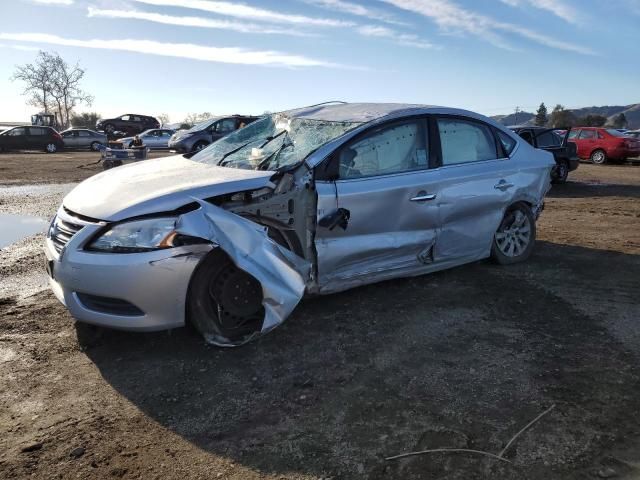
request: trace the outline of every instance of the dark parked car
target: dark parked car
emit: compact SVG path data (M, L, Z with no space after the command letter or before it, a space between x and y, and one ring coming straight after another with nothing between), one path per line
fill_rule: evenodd
M556 165L551 174L553 183L565 183L567 179L569 172L578 168L579 160L575 143L567 142L567 135L561 136L552 129L541 127L513 127L512 130L534 147L551 152L554 156Z
M39 126L18 126L0 133L0 150L44 150L48 153L54 153L58 150L64 147L63 139L59 133L51 127Z
M128 134L137 134L149 129L160 128L160 123L156 118L148 116L136 114L126 114L119 117L111 119L101 119L96 122L96 130L102 130L109 135L118 130L125 132Z
M100 145L107 145L107 136L103 133L96 132L92 130L79 128L71 128L60 133L63 139L65 148L88 148L94 151L98 150Z
M186 153L194 151L199 151L230 133L249 124L259 117L250 116L234 115L223 117L214 117L198 124L188 130L181 130L175 133L169 141L169 149Z

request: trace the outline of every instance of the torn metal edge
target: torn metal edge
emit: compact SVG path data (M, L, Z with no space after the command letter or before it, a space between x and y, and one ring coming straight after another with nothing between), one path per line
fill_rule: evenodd
M298 304L305 292L307 281L310 277L311 263L276 243L268 236L266 227L209 203L193 198L201 206L196 210L181 215L176 222L176 231L181 234L207 239L225 252L237 266L257 279L262 286L265 315L261 331L246 338L239 342L234 342L224 337L214 336L204 339L209 343L219 346L239 346L265 334L284 322Z

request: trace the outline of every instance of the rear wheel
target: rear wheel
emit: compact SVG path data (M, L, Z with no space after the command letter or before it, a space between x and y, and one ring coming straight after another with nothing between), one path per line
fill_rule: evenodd
M263 297L261 284L253 276L238 268L222 250L216 248L200 264L192 276L187 302L187 309L189 320L196 330L209 341L227 345L239 345L250 339L253 335L260 332L265 314L262 303Z
M47 143L45 147L45 151L48 153L55 153L57 150L57 145L54 143Z
M493 260L502 265L512 264L524 261L530 256L534 246L536 233L535 219L530 207L526 204L522 203L518 203L508 208L500 225L495 234L491 252L491 256Z
M600 165L605 164L607 161L607 155L605 151L601 149L597 149L591 153L590 158L591 162L595 164Z
M566 183L568 177L569 171L569 167L566 161L562 161L557 164L554 177L552 181L557 184Z

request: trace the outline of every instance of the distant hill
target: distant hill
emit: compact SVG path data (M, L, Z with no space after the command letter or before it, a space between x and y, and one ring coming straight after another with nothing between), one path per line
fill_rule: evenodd
M624 113L628 123L628 128L633 129L640 129L640 103L624 106L599 106L586 107L578 109L569 109L577 117L583 117L587 115L602 115L607 117L611 122L617 114ZM535 117L535 113L527 112L519 112L516 119L516 113L505 115L498 115L491 118L504 125L533 125ZM552 107L549 107L550 114Z

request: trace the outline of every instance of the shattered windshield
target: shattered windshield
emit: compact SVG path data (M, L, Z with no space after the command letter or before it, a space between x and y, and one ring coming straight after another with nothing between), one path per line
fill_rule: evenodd
M361 124L360 122L340 122L287 117L286 112L263 117L214 143L191 158L195 161L235 168L259 170L273 170L297 164L318 148L329 141L338 137Z

